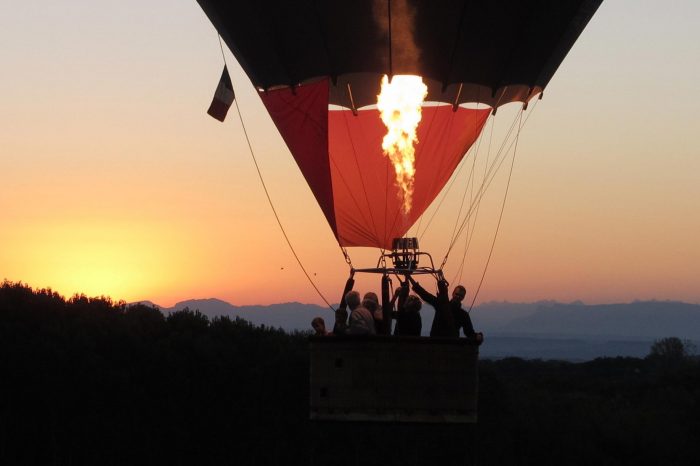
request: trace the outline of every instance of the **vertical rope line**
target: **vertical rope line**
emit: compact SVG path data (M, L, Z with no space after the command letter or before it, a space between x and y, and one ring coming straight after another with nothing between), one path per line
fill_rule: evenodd
M415 232L415 233L410 236L419 237L418 233L424 216L425 211L429 207L430 203L424 202L422 206L424 212L420 215L418 221ZM426 134L426 138L430 138L435 120L437 118L438 110L433 112L433 115L428 126L428 129ZM416 149L416 167L418 163L418 157L420 153L421 159L423 156L423 152L422 148L423 146L419 145ZM444 133L440 140L440 145L442 145L442 141L444 138ZM430 190L432 190L433 182ZM425 108L425 106L422 107Z
M519 114L516 114L512 124L489 170L488 176L491 176L480 187L477 197L470 207L461 225L458 233L450 245L443 260L441 268L443 268L447 261L450 253L458 238L464 230L467 224L467 222L478 207L499 170L502 165L505 161L510 150L514 143L512 143L504 150L506 144L509 139L511 134L517 123Z
M391 0L387 0L388 12L388 38L389 42L388 46L389 50L389 77L393 79L393 68L392 45L392 25L391 4Z
M457 176L451 176L452 179L437 206L433 212L422 232L418 234L419 241L425 235L433 220L439 211L443 203L456 180ZM442 133L440 141L440 146L442 146L442 142L447 138L449 138L453 130L456 112L452 112L446 128ZM459 168L458 175L466 162L464 161L468 158L468 154L473 148L473 143L463 155L458 164ZM438 172L439 173L443 172L447 161L448 160L444 159L441 162ZM435 187L435 182L436 178L432 179L430 191ZM444 189L444 185L438 193Z
M393 81L393 60L392 51L392 27L391 4L391 0L387 0L388 24L388 52L389 58L389 79ZM386 235L386 226L387 214L388 186L385 196L385 207L384 211L385 215L384 222L385 220L385 237Z
M282 233L293 255L302 271L313 288L319 296L331 310L335 310L316 285L303 265L292 244L283 226L272 201L263 178L253 150L252 145L245 126L237 99L234 98L238 115L251 156L264 191L269 204ZM227 68L227 64L222 42L221 36L217 31L217 35L224 64ZM350 264L348 255L343 251L348 261ZM341 246L341 251L344 249Z
M452 48L448 65L444 75L443 84L443 90L445 89L450 77L450 74L454 64L457 53L459 41L462 36L462 33L465 20L465 15L467 7L467 2L468 1L464 0L461 8L457 30Z
M343 111L343 117L345 122L353 152L354 159L356 167L361 183L364 196L373 230L374 236L377 241L379 241L379 237L371 207L365 184L365 180L360 169L360 163L358 157L357 149L353 141L352 133L348 119L347 112ZM362 131L362 126L360 123L360 127ZM352 118L360 118L354 116ZM364 132L362 132L362 133L364 137Z
M473 201L474 174L476 163L478 156L481 143L482 142L481 133L477 135L475 133L475 139L477 142L476 147L472 156L472 167L466 182L465 187L460 205L453 229L452 234L450 241L452 241L457 230L459 223L459 219L461 216L465 201L467 192L467 191L471 185L470 206ZM476 133L476 126L475 124L474 132Z
M283 235L291 251L299 266L309 282L316 292L332 311L336 311L335 310L316 285L311 277L302 263L291 242L282 224L267 188L252 147L242 116L237 99L234 100L234 101L248 147L252 158L260 181L271 209Z
M524 112L524 107L515 117L511 126L499 149L493 162L489 168L489 170L486 176L491 178L484 180L475 200L475 204L478 210L479 203L485 194L486 191L492 182L500 168L506 159L509 152L516 142L516 140L513 140L505 151L505 153L503 150L515 125L518 121L519 116ZM528 115L522 123L522 128L526 125L530 117L533 113L539 101L537 101ZM450 245L446 254L443 264L448 256L456 241L457 237ZM466 223L466 217L465 221L461 227L458 236L460 235ZM470 209L467 215L470 216L473 212L474 204ZM519 127L518 132L522 129ZM504 155L501 157L501 152ZM499 162L499 156L501 158Z
M367 219L364 215L363 210L355 196L350 184L348 182L343 174L342 170L339 168L335 159L331 154L330 156L330 162L335 168L338 174L338 178L346 188L348 191L351 199L357 211L363 222L369 223ZM369 238L372 239L371 232L369 233Z
M357 156L357 149L354 142L353 133L350 127L348 116L346 110L341 110L350 144L353 151L353 156L355 161L355 165L361 182L365 199L365 204L367 204L367 210L369 214L369 222L354 193L355 191L346 180L342 170L336 169L343 183L347 188L360 216L362 217L362 220L368 224L371 223L374 228L374 233L375 237L378 237L375 224L369 208L369 203L364 183L364 179L361 175L359 168L359 162ZM330 152L329 148L329 152L332 163L337 167L334 155Z
M476 224L477 216L476 214L474 219L469 218L466 231L462 257L459 268L452 281L455 282L458 273L460 282L461 281L464 262L466 258L469 243L470 243L473 231ZM465 191L463 195L462 203L460 205L459 215L461 215L463 203L466 198L467 189L469 188L470 196L470 207L474 202L474 192L476 181L476 156L473 161L472 167L469 179L469 183L465 186ZM478 156L482 140L481 137L477 149L477 156ZM453 232L453 236L456 233L458 218L457 218ZM487 154L485 164L488 165L488 152ZM477 213L478 215L478 205L477 207Z
M221 49L222 56L225 66L227 66L225 55L222 43L221 35L217 33L218 37L218 41L220 46L220 51Z
M516 157L520 133L523 125L522 116L523 111L521 109L519 120L518 130L515 137L515 145L506 187L497 225L483 272L477 288L475 292L468 312L472 310L484 281L485 277L492 255L499 231L509 191L515 161Z
M496 174L505 160L510 149L509 146L504 152L504 149L518 121L518 114L516 114L510 127L506 134L494 160L488 170L487 177L480 187L476 199L469 209L462 224L459 229L457 234L450 244L443 260L443 267L446 262L449 255L457 240L463 231L467 221L473 213L474 209L482 199Z
M475 217L471 227L465 236L465 244L461 263L458 270L459 274L458 282L462 282L462 278L464 270L464 266L466 259L475 231L481 204L479 203L476 207ZM493 134L495 126L495 116L492 116L488 147L486 157L484 168L484 174L482 180L482 186L486 179L491 149L492 148ZM470 200L470 206L474 203L475 199L472 192L472 196Z
M426 214L426 211L421 216L414 236L418 237L420 240L430 224L432 220L439 210L442 204L449 193L452 187L458 178L462 170L465 165L468 158L468 152L472 150L471 146L458 165L458 167L454 175L451 179L447 186L447 189L443 191L439 201L436 207L433 211L427 225L423 232L424 233L419 233L420 227L423 220Z

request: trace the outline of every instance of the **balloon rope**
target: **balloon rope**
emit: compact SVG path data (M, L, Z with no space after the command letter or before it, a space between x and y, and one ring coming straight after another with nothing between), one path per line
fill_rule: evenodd
M523 125L522 116L523 111L521 109L519 116L519 121L518 130L515 137L513 154L506 187L498 221L486 263L478 286L475 292L468 312L472 310L483 283L493 252L500 227L507 199L517 152L519 137Z
M459 268L452 281L455 283L461 283L464 269L464 265L474 234L476 227L481 204L479 202L476 206L476 210L473 221L471 224L471 228L467 228L467 232L465 236L464 246L462 258ZM494 128L495 126L495 117L491 117L491 125L488 145L485 163L484 164L484 173L482 181L482 185L486 177L492 145ZM475 199L473 190L474 186L472 182L470 196L470 206L474 204Z
M477 141L475 150L472 153L472 166L465 184L464 191L457 216L456 216L452 234L453 239L459 224L459 219L462 213L466 197L467 192L471 186L470 204L473 204L473 193L476 161L477 161L482 140L482 132L475 136L475 140ZM474 130L476 133L476 124Z
M430 206L429 202L428 205L423 205L424 209L423 213L419 217L418 222L414 224L415 230L414 232L407 236L414 237L419 237L419 233L422 222L425 214L425 210ZM437 112L433 112L433 116L430 121L426 135L426 138L428 138L432 132L433 124L436 118ZM416 161L420 155L422 159L423 149L421 148L425 146L418 145L416 149ZM442 143L445 138L445 133L441 132L439 141L439 145L442 145ZM436 180L432 180L430 187L431 192L432 191L435 181ZM461 170L461 160L459 166ZM452 115L451 120L455 117Z
M491 165L488 169L487 175L479 188L476 199L471 204L456 234L451 240L448 248L443 260L441 268L445 266L450 253L459 237L462 233L475 208L481 201L487 190L506 158L511 146L504 150L515 126L518 120L518 114L516 114L510 127L507 132L497 153Z
M365 179L360 168L360 162L358 156L357 149L353 140L352 133L347 112L343 112L343 118L347 130L348 136L353 153L355 164L362 188L362 190L369 215L370 222L367 221L367 217L363 214L363 210L352 193L354 191L342 176L342 170L338 170L344 183L347 187L355 204L365 223L368 224L371 222L373 230L374 238L379 242L379 236L377 227L374 218L371 212L370 202L365 183ZM360 132L366 141L365 133L362 130L362 126L360 126ZM335 159L331 156L331 160L335 165ZM352 118L356 118L354 115Z
M391 4L391 0L387 0L388 14L388 36L389 68L389 75L390 79L393 79L393 58L392 51L393 53L392 46L392 23Z
M439 212L445 200L459 176L459 175L466 164L466 161L469 157L469 153L474 149L473 144L468 150L464 157L460 161L457 169L451 177L450 181L446 189L442 190L442 195L421 233L420 231L420 227L424 217L426 214L421 215L416 234L416 235L420 241L427 232L431 224L435 217ZM442 142L446 137L447 132L442 131L439 142L442 146ZM454 120L454 116L451 116L449 125L452 125ZM434 186L435 182L434 179L431 184L431 191Z
M332 311L336 311L335 310L321 292L316 285L303 265L293 246L283 226L272 201L264 180L256 158L244 123L237 99L234 100L238 114L248 147L256 169L259 178L270 206L282 233L296 261L311 285L316 292Z
M520 113L516 114L512 124L499 149L483 181L476 198L466 215L462 225L456 236L450 245L443 260L442 268L444 266L451 251L457 239L462 232L465 226L472 213L475 205L478 213L479 204L484 195L507 156L516 141L514 139L505 151L503 150L517 121L519 116L525 109L523 108ZM539 101L538 99L518 130L518 132L525 127L530 117L533 113Z
M225 66L227 65L224 51L220 34L216 34L218 35L218 40L220 47L220 51L221 49L222 56Z
M423 236L427 231L434 218L439 211L445 199L448 195L466 163L468 156L465 156L460 162L458 168L447 187L442 193L441 197L437 205L433 211L423 231L419 233L420 229L425 213L421 217L417 229L415 236L421 240Z

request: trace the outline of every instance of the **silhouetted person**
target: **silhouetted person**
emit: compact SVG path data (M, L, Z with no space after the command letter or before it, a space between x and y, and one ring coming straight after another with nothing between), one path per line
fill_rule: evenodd
M352 289L354 285L354 272L352 272L346 283L344 290L342 294L340 303L338 308L335 312L335 321L333 329L333 333L337 335L346 334L348 329L348 317L346 297ZM359 300L359 293L358 298Z
M450 303L450 308L452 312L458 333L460 329L461 329L465 337L472 338L479 340L483 339L483 334L475 332L473 326L469 313L462 308L462 302L466 296L466 287L459 285L453 289L452 296Z
M323 318L319 317L315 317L312 321L311 324L316 336L327 336L333 334L326 330L325 322Z
M348 308L351 310L349 322L348 334L357 335L372 335L376 334L373 315L370 311L361 305L359 292L355 291L350 291L345 297Z
M355 291L349 291L344 298L348 308L349 308L351 313L353 311L360 306L361 302L360 296L359 292Z
M477 334L474 330L469 314L462 307L462 302L466 296L466 289L461 285L456 286L453 290L451 299L447 300L447 283L444 279L438 281L438 294L435 296L429 293L410 277L409 279L413 285L413 290L425 301L435 308L435 316L431 330L431 336L448 337L458 338L460 329L461 329L465 337L475 339L480 342L483 338L482 334Z
M383 310L379 303L379 300L377 294L373 292L367 292L364 296L362 302L362 306L368 309L371 313L373 317L375 326L376 333L380 334L384 333L382 331L384 323L383 314Z
M394 335L399 336L420 336L422 328L422 320L420 315L420 311L422 304L419 298L414 295L410 295L402 303L400 300L396 315L396 320L397 322L394 331Z

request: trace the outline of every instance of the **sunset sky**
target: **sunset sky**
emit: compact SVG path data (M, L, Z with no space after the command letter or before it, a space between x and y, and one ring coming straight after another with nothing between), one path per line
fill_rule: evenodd
M43 1L0 0L0 278L51 288L63 294L107 295L120 301L150 300L167 307L182 299L216 297L238 305L296 301L322 304L290 253L261 188L234 106L223 124L205 114L224 65L216 32L195 0ZM523 114L532 114L521 134L507 203L496 245L478 301L531 301L543 299L605 303L652 299L700 302L700 7L699 1L605 0L547 87L543 100ZM227 49L226 56L243 118L271 196L296 252L328 300L336 303L349 270L322 213L250 82ZM462 257L461 241L446 264L446 276L474 290L482 274L504 192L507 167L503 168L484 201L461 281L457 273ZM420 244L439 261L443 257L465 188L462 172ZM486 124L497 136L509 126L520 107L512 103ZM375 265L377 251L350 249L353 262L357 267ZM377 289L378 281L360 281L359 290Z

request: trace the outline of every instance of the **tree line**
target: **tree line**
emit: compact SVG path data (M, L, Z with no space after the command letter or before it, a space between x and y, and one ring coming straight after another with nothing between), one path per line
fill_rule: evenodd
M700 365L687 344L673 337L656 342L647 358L604 358L584 363L509 359L480 362L479 422L472 426L401 425L340 423L320 424L308 421L308 388L309 370L307 334L254 325L239 318L217 317L210 320L198 311L186 309L165 316L157 308L77 295L67 299L52 291L6 281L0 287L0 464L29 465L242 464L246 465L319 464L350 465L476 464L491 465L542 464L695 464L694 449L700 439Z

